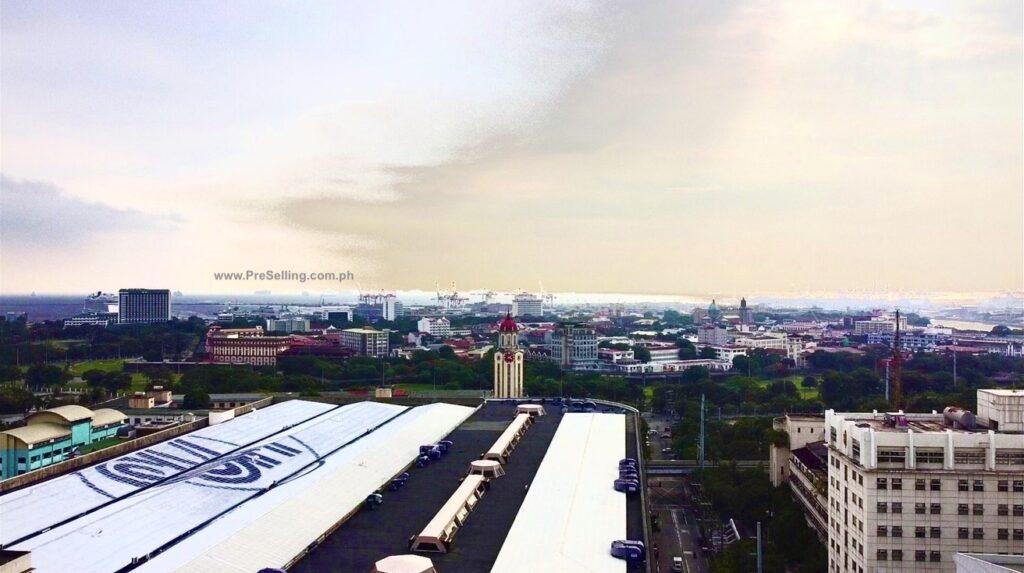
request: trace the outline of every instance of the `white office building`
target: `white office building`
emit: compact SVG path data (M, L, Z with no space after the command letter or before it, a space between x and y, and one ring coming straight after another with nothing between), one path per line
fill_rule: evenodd
M442 317L438 318L428 317L422 317L417 323L418 332L429 334L436 337L447 337L451 335L451 328L449 319Z
M542 299L528 293L522 293L515 296L512 303L512 317L523 317L527 316L534 317L538 317L543 316L543 303Z
M978 415L952 407L939 414L889 413L838 413L830 410L825 413L825 438L828 449L828 534L829 570L835 572L956 571L955 553L1024 554L1024 434L1018 433L1024 422L1024 390L978 390Z

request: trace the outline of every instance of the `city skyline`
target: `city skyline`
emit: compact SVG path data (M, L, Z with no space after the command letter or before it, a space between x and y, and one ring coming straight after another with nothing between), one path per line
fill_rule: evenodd
M508 5L261 5L258 11L221 5L4 3L2 7L2 137L0 195L0 293L84 292L134 285L207 293L356 288L426 290L455 281L476 288L618 293L736 293L864 290L975 292L1021 291L1024 272L1021 11L1020 2L943 3L907 1L856 4L722 2L619 8L600 3ZM252 269L353 272L350 284L224 283L212 274Z

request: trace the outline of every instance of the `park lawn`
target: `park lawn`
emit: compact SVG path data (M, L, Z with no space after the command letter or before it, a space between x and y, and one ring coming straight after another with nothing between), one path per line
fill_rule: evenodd
M104 359L102 360L92 360L73 363L70 367L70 372L76 376L80 376L90 370L99 370L105 372L121 371L124 363L124 359Z
M800 375L793 375L784 379L791 381L797 387L799 397L804 400L810 400L819 399L820 397L819 387L806 388L802 386L802 383L804 376ZM757 381L758 385L762 390L767 388L770 384L779 379L759 379Z

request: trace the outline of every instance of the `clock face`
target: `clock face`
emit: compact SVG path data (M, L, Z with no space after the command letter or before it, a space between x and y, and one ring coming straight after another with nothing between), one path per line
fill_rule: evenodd
M515 357L514 353L508 352L504 353L504 358L505 362L510 363L514 361Z

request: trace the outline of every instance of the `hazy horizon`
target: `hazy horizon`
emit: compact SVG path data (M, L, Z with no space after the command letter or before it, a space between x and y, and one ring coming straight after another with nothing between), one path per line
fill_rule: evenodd
M766 293L1018 293L1024 289L1024 9L1019 1L873 0L859 3L722 1L626 6L603 2L292 4L12 2L0 3L0 293L86 292L138 285L209 294L265 290L428 290L454 282L478 289L598 293L759 295ZM212 273L251 269L354 273L344 285L215 281Z

